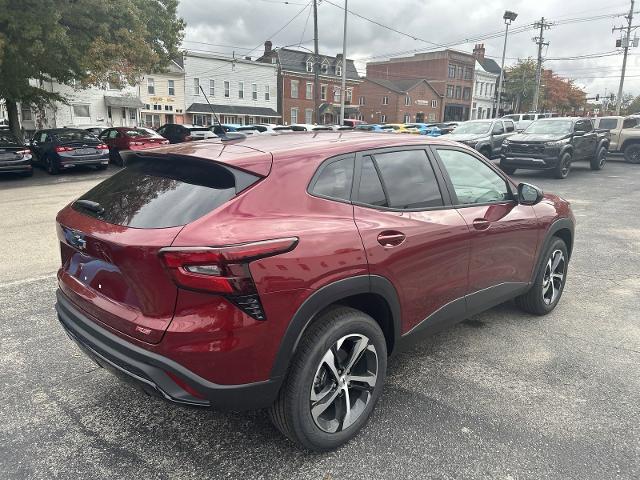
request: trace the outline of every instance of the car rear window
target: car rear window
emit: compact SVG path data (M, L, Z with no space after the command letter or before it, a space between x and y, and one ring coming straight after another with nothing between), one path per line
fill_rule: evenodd
M59 141L63 142L80 141L96 141L97 137L91 133L83 130L68 130L64 131L55 132L55 135Z
M78 199L98 203L101 210L87 208L80 203L74 203L73 208L87 215L92 216L108 223L136 228L164 228L188 224L217 208L232 198L241 190L258 181L260 177L228 167L213 163L190 162L183 159L151 159L135 162L98 185Z
M191 132L202 132L211 131L211 129L207 127L190 127L187 129Z
M13 134L10 130L0 130L0 146L19 146L21 145Z
M134 129L126 130L125 133L126 136L134 138L139 137L148 137L157 138L161 137L158 133L152 130L144 129L139 128L141 129Z

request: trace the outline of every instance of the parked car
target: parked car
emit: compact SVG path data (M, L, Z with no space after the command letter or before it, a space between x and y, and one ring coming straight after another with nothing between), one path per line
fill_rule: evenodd
M436 124L418 123L413 123L404 125L409 129L415 130L419 134L423 135L436 136L440 136L441 132L440 128Z
M392 133L404 133L402 134L418 133L417 129L409 128L404 124L396 124L388 123L381 125L381 128L386 131Z
M290 127L292 131L332 131L333 127L329 125L302 124L291 124Z
M512 298L524 311L543 316L553 310L561 298L574 239L574 218L567 201L527 184L517 184L473 149L424 136L329 132L272 136L251 135L241 142L211 141L192 149L166 147L162 152L128 152L128 166L65 207L56 217L62 264L58 274L57 313L64 330L97 363L151 392L176 403L236 410L268 407L272 421L283 434L309 451L332 450L355 436L368 420L383 388L389 354L401 351L417 339Z
M210 128L216 136L222 137L226 135L226 133L233 132L237 132L241 125L235 124L218 124L216 123L210 127Z
M19 139L18 139L8 127L0 126L0 173L18 173L28 177L33 174L32 163L32 154L28 147Z
M376 124L360 124L355 127L356 132L357 131L368 131L382 133L386 132L386 130L382 128L382 125Z
M169 144L169 141L153 130L141 127L116 127L105 130L97 137L109 147L109 156L111 161L117 165L123 166L124 164L120 152L126 150L140 150L157 147L163 145Z
M530 124L539 119L557 117L557 115L550 113L544 113L528 112L530 113L510 114L504 116L503 119L508 119L512 120L515 124L516 130L520 132L526 129Z
M344 126L350 127L355 129L358 125L362 125L367 123L363 120L351 119L344 119L343 123L343 127Z
M546 118L535 121L523 132L506 139L503 143L500 166L507 174L513 174L517 168L551 171L555 177L561 179L566 178L574 161L585 160L589 161L592 170L599 170L603 168L606 162L609 143L609 137L608 132L594 129L591 119L576 117L565 118Z
M442 135L448 134L454 131L458 126L461 122L447 122L443 123L436 124L436 125L440 130Z
M212 131L211 127L197 126L186 124L165 124L156 131L165 138L172 144L213 138L217 138L217 135Z
M53 175L70 168L87 165L94 166L99 170L107 169L109 161L109 148L93 134L81 129L61 128L63 129L47 129L36 131L30 143L30 147L38 163L44 167L49 174Z
M291 128L287 126L281 126L259 125L245 125L237 128L236 131L247 134L256 134L254 133L263 134L274 134L278 132L291 131Z
M640 163L640 123L640 116L631 116L627 117L617 116L609 117L597 117L592 119L596 129L607 130L610 135L610 142L608 151L614 153L623 153L626 161L630 163Z
M465 144L477 150L489 159L499 157L502 149L503 140L515 134L515 125L511 120L493 119L486 120L473 120L462 123L451 133L446 135L447 139L454 140Z

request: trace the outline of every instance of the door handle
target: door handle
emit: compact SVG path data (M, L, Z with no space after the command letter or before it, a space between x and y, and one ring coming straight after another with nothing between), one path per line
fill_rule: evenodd
M406 238L405 234L401 232L397 231L383 231L378 235L377 240L382 246L387 247L391 247L398 246L403 243Z
M491 223L490 221L483 218L478 218L473 220L473 227L477 230L484 230L488 229Z

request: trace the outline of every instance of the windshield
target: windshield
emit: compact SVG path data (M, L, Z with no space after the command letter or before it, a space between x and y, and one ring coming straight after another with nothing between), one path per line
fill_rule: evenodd
M489 132L492 125L492 121L485 121L481 122L470 122L464 123L458 126L455 130L455 134L484 134Z
M572 120L567 120L545 119L540 119L529 125L524 131L524 133L531 134L567 134L571 132L572 128Z
M2 129L1 131L0 129L0 146L19 146L21 145L10 130L6 130Z
M84 130L66 130L56 132L55 135L59 141L63 142L84 141L94 141L98 140L96 136Z

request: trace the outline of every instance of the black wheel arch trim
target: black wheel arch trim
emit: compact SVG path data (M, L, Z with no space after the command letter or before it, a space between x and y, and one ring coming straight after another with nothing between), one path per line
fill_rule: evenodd
M535 283L539 270L542 266L541 262L542 256L547 249L553 238L556 237L556 233L562 230L568 230L571 236L571 241L567 248L569 259L571 258L572 250L575 240L575 224L568 218L561 218L554 221L546 232L544 241L537 254L535 268L531 280L531 284Z
M307 328L317 316L321 312L329 306L354 295L372 293L381 296L387 303L389 307L394 331L394 344L401 336L401 311L397 291L389 280L381 276L375 275L358 275L333 282L320 288L307 298L298 309L290 321L283 337L271 371L271 378L284 376L301 338Z

